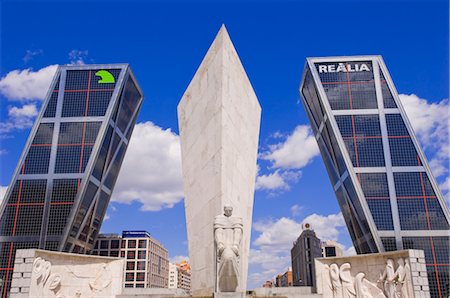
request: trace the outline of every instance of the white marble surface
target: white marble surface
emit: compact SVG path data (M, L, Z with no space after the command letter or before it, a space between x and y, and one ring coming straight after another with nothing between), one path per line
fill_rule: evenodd
M378 298L389 297L430 297L424 254L422 250L404 250L390 252L343 257L317 258L315 261L317 292L325 297L362 297L367 298L374 297ZM409 263L410 270L402 265ZM386 280L393 279L390 283Z
M181 144L183 177L189 252L192 274L192 290L194 295L211 295L215 290L213 222L215 216L221 214L224 206L229 205L234 208L234 215L244 218L244 232L242 240L242 255L240 285L240 290L244 291L246 286L256 169L256 165L261 109L257 98L226 30L223 25L178 105L178 116Z
M26 297L106 297L115 297L122 292L122 281L124 264L124 260L116 258L82 255L32 249L17 250L11 290L11 298Z

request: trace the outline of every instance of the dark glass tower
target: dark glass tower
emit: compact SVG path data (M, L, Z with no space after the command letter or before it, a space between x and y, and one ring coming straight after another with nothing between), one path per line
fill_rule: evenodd
M300 89L301 96L341 209L357 253L367 253L406 249L423 249L425 253L430 290L433 297L447 297L449 293L449 260L450 256L449 243L449 211L412 129L389 74L380 56L359 56L355 57L307 58Z
M0 209L0 277L5 282L2 297L8 296L14 263L16 249L33 248L79 253L87 253L92 249L106 211L143 99L143 95L129 66L125 64L105 65L61 66L56 73L40 113L31 132Z

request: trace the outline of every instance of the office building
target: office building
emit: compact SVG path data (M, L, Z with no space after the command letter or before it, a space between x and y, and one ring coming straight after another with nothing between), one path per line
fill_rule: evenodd
M184 290L188 292L191 290L191 277L190 266L188 262L184 260L178 263L170 263L169 276L169 288L176 288Z
M126 258L124 276L124 287L129 288L168 288L169 269L168 252L160 242L156 240L146 231L123 231L121 236L114 234L99 234L94 250L91 254L95 255L117 257Z
M303 230L299 237L293 244L291 251L292 272L293 286L306 286L315 287L315 274L314 259L322 257L321 242L309 224L305 223L303 226Z
M276 287L289 287L293 286L292 268L290 266L287 271L282 274L279 274L276 278Z
M62 66L58 68L39 114L29 136L0 208L0 277L4 282L2 297L8 296L16 249L36 248L77 253L88 253L93 247L109 202L143 98L142 93L129 66L124 64L92 65Z
M432 297L447 297L449 293L449 266L450 260L449 242L449 212L435 179L432 174L425 156L417 140L384 62L380 56L308 58L306 63L300 88L301 97L315 135L334 190L355 248L358 254L408 249L421 249L425 251L426 264L430 289Z
M325 257L330 257L343 256L343 250L341 245L335 241L331 240L321 241L322 256Z
M174 263L169 263L169 273L168 288L173 289L179 288L178 287L178 274L177 265Z

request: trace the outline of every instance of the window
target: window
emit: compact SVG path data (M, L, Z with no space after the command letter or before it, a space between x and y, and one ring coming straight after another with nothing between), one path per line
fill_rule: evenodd
M135 262L133 261L129 261L128 263L127 261L126 270L134 270L135 268Z
M110 256L113 257L118 257L119 255L119 251L117 250L114 250L110 251Z
M110 243L111 249L118 249L119 247L119 242L121 241L117 240L111 240L111 245Z
M132 272L127 272L126 275L126 281L134 281L134 273Z
M128 240L128 248L136 248L136 240Z
M138 261L137 264L137 270L145 270L145 261Z
M136 275L136 281L144 281L145 279L145 273L143 272L138 272Z
M145 259L146 257L146 252L145 250L141 250L139 251L138 252L138 259Z
M100 243L100 248L103 249L108 249L109 245L109 241L107 240L101 240Z
M128 251L127 254L127 259L135 259L136 257L135 251Z
M147 246L147 240L139 240L139 242L138 247L141 248L146 248Z

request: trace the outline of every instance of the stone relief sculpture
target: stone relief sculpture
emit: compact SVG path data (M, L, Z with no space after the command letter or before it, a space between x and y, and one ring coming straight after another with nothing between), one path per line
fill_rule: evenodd
M379 281L383 283L384 292L388 298L395 298L395 291L396 293L395 287L396 289L395 280L396 278L394 268L394 263L392 259L388 259L386 263L385 269L383 273L380 276L380 277Z
M95 271L87 271L81 266L74 265L72 266L64 266L64 274L52 273L52 264L41 257L37 257L33 263L33 277L36 283L36 288L33 294L37 297L53 297L57 298L74 297L98 297L102 295L103 291L107 289L112 283L112 273L109 264L103 264ZM78 284L75 289L72 287L63 287L61 283L62 279L64 275L65 284ZM70 273L73 277L69 275L65 274L65 272Z
M96 275L94 280L89 282L89 285L91 289L94 293L100 292L104 289L107 288L112 281L112 276L110 268L105 264L103 263L101 267L97 270Z
M405 294L408 295L403 297L413 298L414 296L414 294L412 292L412 281L411 283L412 278L411 273L411 269L408 258L405 258L405 272L406 272L405 276L405 280L403 286L403 287L406 288Z
M380 276L379 281L383 283L383 287L384 292L388 298L412 298L413 294L411 293L412 289L411 276L411 272L409 263L410 262L406 259L401 258L397 260L398 267L394 272L394 262L392 259L388 259L386 263L386 267L384 271Z
M239 265L240 247L243 231L243 223L242 218L232 216L233 207L229 206L224 206L224 215L219 215L215 217L214 226L214 235L216 246L216 262L217 266L216 283L220 292L235 292L239 285L239 278L240 274Z
M339 275L342 282L342 297L345 298L349 298L356 297L356 294L354 284L354 278L352 277L350 272L351 266L349 263L345 263L341 265Z
M36 276L37 294L38 297L51 297L64 298L65 296L61 294L61 276L58 274L51 274L51 263L39 257L34 260L33 265L33 273Z
M332 264L330 267L330 271L331 285L333 293L333 297L336 298L342 298L342 286L339 274L339 268L337 264Z
M330 268L329 266L325 264L323 267L321 274L322 274L322 278L323 288L322 292L324 297L333 297L333 289L331 279L331 275Z
M323 265L322 272L322 293L324 297L343 298L414 298L411 294L412 289L410 267L409 263L407 259L401 258L397 260L398 266L396 271L394 267L394 261L390 259L387 260L385 268L378 281L379 286L375 283L368 280L364 272L359 272L356 276L352 276L351 271L351 266L348 262L343 264L339 267L337 264Z

